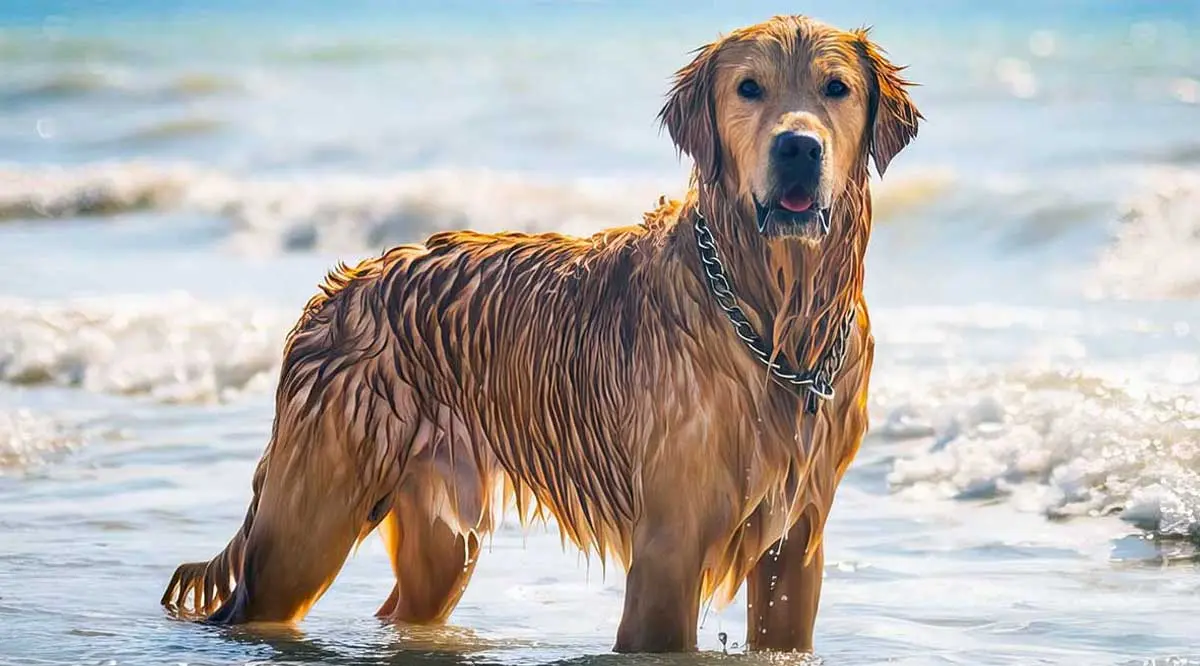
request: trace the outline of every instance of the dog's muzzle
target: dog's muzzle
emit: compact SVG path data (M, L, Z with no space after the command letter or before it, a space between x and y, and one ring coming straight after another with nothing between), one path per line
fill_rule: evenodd
M813 134L788 131L776 135L771 148L770 155L773 186L770 193L763 200L755 196L756 217L759 232L770 237L798 237L813 241L822 239L830 231L830 218L827 203L821 200L821 180L824 158L824 150L821 140Z

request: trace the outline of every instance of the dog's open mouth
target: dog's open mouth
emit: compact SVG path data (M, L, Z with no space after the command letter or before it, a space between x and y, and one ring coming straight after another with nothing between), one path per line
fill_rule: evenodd
M814 241L819 240L830 231L830 220L828 208L820 204L815 192L803 185L798 184L785 191L780 195L771 199L774 203L764 204L755 197L758 231L764 235L770 237L797 237Z

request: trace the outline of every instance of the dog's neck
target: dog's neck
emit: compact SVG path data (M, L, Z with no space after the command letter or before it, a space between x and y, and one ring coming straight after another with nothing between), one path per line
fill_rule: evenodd
M812 368L839 333L843 321L862 296L865 252L870 232L871 202L864 168L862 179L851 182L830 208L831 231L817 244L795 238L767 238L758 232L753 206L736 204L720 184L693 186L684 205L678 232L694 237L693 223L698 212L708 222L735 294L758 332L780 356L801 371Z

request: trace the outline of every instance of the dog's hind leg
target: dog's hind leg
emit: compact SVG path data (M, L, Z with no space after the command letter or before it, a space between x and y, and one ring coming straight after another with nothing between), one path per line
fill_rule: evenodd
M385 546L391 555L397 582L390 596L377 613L378 617L409 624L443 624L457 605L476 566L480 549L480 536L491 528L490 502L487 466L480 463L468 438L454 435L463 433L462 424L454 424L448 410L442 410L440 427L434 428L429 421L418 432L409 451L420 460L409 460L391 513L380 527Z
M288 406L281 410L276 436L254 519L246 537L238 583L231 597L206 619L209 623L294 622L301 619L326 590L340 570L354 543L369 531L388 513L390 499L399 477L399 458L391 448L374 446L381 434L396 434L400 429L374 423L371 416L357 420L356 413L386 413L356 403L356 398L349 398L340 386L333 390L334 397L316 408Z
M378 612L377 616L396 622L415 624L443 624L457 605L475 568L480 548L479 536L473 532L461 536L444 522L431 515L418 503L416 494L402 492L397 503L396 517L388 528L394 530L391 538L384 537L391 551L397 581L388 600Z
M394 508L380 524L377 530L383 542L384 548L392 557L392 566L398 582L399 578L398 559L394 554L398 551L400 537L399 528L399 518ZM390 594L383 604L376 612L376 618L388 618L393 614L398 600L399 592L399 585L397 581L393 586Z

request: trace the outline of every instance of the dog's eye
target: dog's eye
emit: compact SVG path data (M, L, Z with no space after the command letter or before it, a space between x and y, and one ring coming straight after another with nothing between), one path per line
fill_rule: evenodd
M762 96L762 90L758 83L752 79L745 79L738 85L737 92L740 97L751 100L758 99Z
M824 90L824 94L828 97L833 98L841 98L846 96L849 92L849 88L845 83L838 79L833 79L826 83Z

